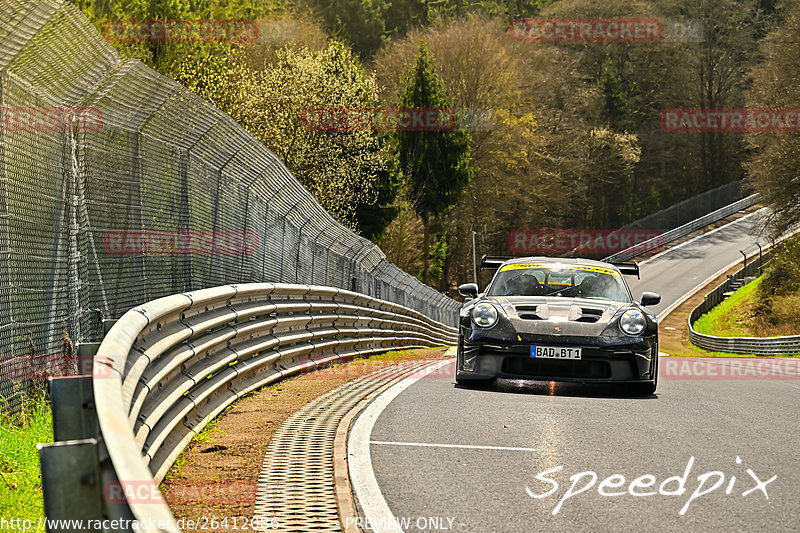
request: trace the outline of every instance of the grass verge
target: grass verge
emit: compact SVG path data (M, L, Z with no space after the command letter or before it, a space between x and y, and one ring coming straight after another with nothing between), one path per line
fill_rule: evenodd
M755 357L747 354L736 354L724 352L710 352L697 347L689 342L688 327L688 318L691 311L701 303L708 292L726 279L728 274L732 274L739 270L742 266L736 265L716 278L704 288L696 293L671 312L667 317L660 321L659 328L659 350L671 356L694 357Z
M708 335L727 337L752 337L756 336L752 328L752 309L758 293L758 288L764 278L760 277L754 281L741 287L721 303L696 321L693 328L698 332Z
M23 414L13 419L5 418L0 421L0 517L8 519L14 518L38 521L43 515L43 505L39 459L36 444L53 442L52 416L49 402L43 399L31 403L29 408L23 410Z

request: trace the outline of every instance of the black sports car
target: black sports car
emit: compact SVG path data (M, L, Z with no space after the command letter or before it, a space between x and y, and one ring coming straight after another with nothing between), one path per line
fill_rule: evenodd
M634 263L615 264L583 259L534 257L521 258L483 257L480 268L496 268L497 272L483 294L478 294L478 286L473 283L461 285L458 290L467 300L461 308L456 373L456 383L464 385L488 385L496 378L593 383L611 383L628 384L638 394L649 395L656 391L658 367L658 329L656 317L643 308L660 302L659 294L643 292L640 304L634 301L623 274L639 275L638 265Z

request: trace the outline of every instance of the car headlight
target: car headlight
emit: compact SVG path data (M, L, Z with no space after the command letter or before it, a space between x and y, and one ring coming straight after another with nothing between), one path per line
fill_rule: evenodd
M646 326L646 322L644 314L640 311L636 309L632 309L627 311L620 317L619 324L621 330L625 333L631 335L638 335L642 333Z
M496 324L498 317L498 313L495 307L492 305L484 303L480 303L475 306L472 311L472 318L475 324L481 327L488 328L493 326Z

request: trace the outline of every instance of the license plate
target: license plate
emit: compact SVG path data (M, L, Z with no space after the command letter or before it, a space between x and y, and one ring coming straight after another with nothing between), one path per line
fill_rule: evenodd
M558 347L542 346L531 346L531 357L558 359L581 359L581 348Z

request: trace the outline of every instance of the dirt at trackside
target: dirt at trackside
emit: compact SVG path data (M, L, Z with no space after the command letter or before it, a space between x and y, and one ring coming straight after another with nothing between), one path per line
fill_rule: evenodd
M316 398L356 378L372 372L383 366L410 360L435 360L445 358L446 348L432 348L387 353L366 359L361 358L327 368L299 375L264 388L245 397L231 406L204 432L190 444L172 468L161 488L176 519L202 521L198 528L207 531L228 531L246 528L252 530L252 525L244 522L254 515L255 489L269 441L276 430L291 414Z

